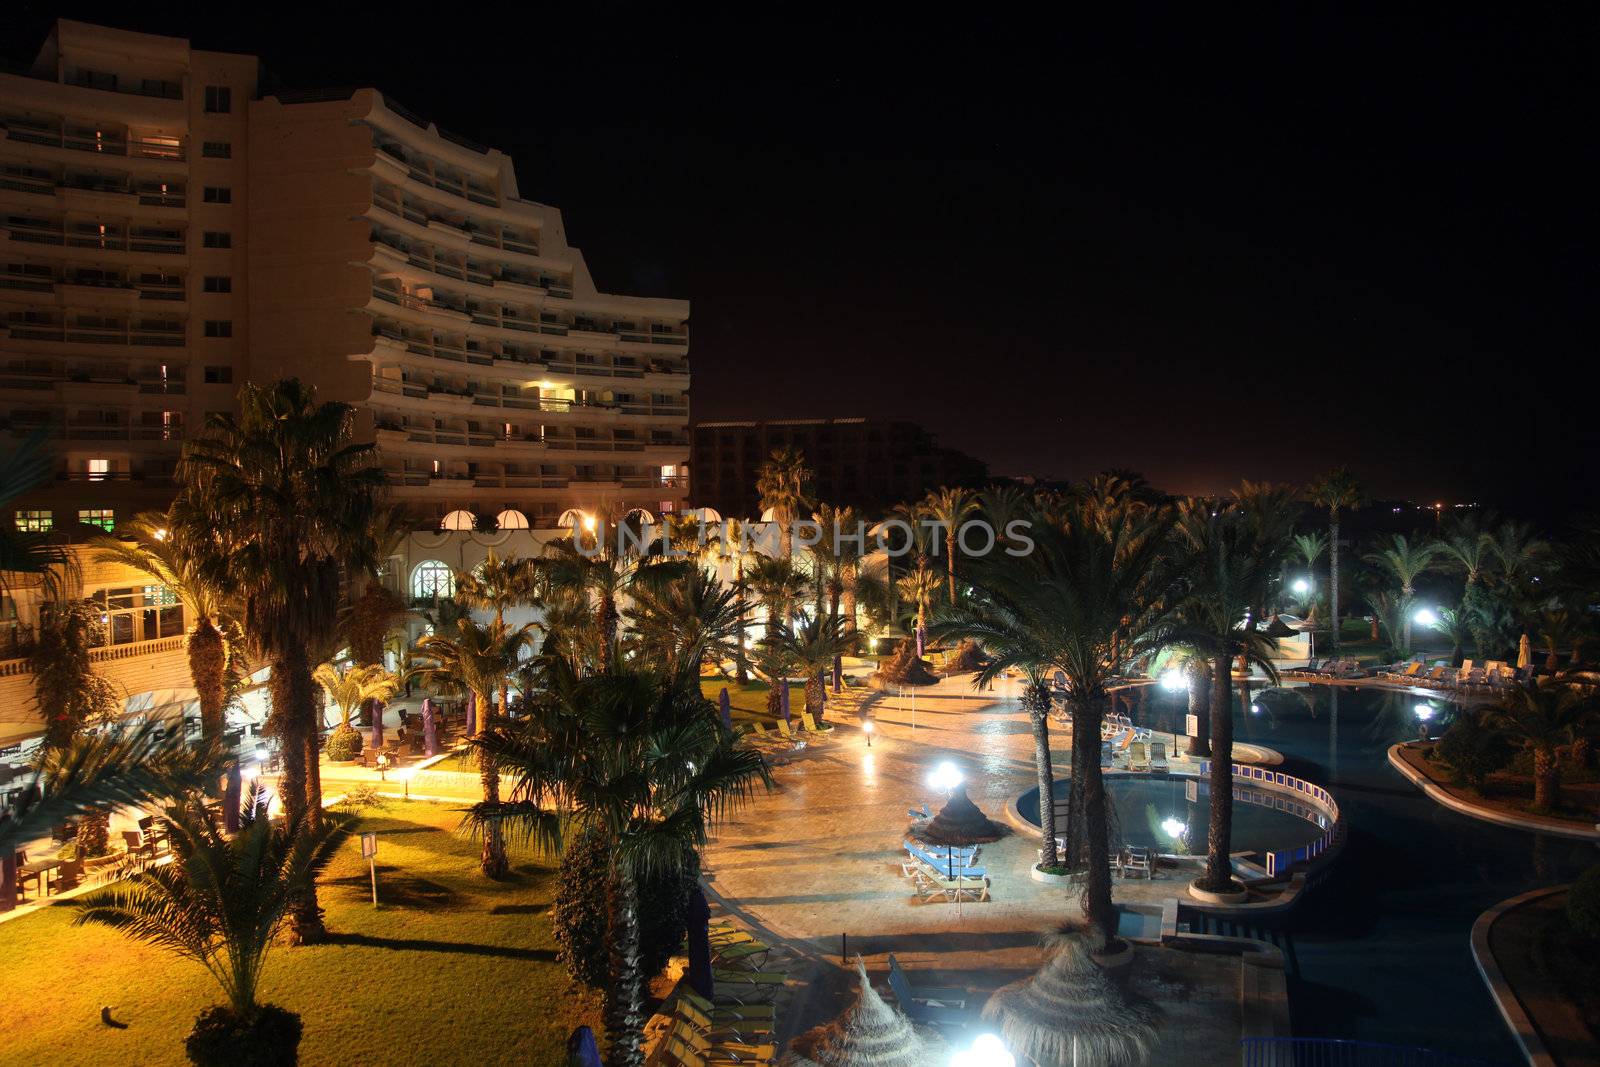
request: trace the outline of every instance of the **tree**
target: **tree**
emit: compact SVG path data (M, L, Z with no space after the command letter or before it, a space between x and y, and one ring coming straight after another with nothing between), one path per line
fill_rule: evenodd
M477 804L468 818L484 833L494 827L559 852L566 828L600 833L610 845L608 920L612 952L605 1013L612 1067L639 1067L645 1062L641 1045L646 975L641 964L641 882L693 865L713 826L750 798L757 783L772 784L764 761L721 727L716 709L688 678L622 671L580 679L555 664L528 716L476 740L514 780L509 802Z
M370 701L386 702L399 690L400 683L396 676L379 665L349 666L341 673L332 662L319 665L313 673L314 681L323 688L340 712L340 722L327 741L328 758L333 759L348 759L362 751L361 735L351 725L352 716Z
M532 644L532 627L528 624L511 631L498 619L484 626L467 617L458 620L458 636L454 639L435 634L422 637L415 646L418 657L433 664L417 670L424 683L455 686L467 692L477 707L475 738L489 732L496 693L503 693ZM496 879L504 877L509 867L504 842L495 826L484 835L480 865L484 876ZM489 748L477 748L484 804L498 804L500 773ZM502 706L499 713L504 717L509 710Z
M807 513L812 505L812 472L801 453L791 448L775 449L758 470L757 491L761 508L772 512L773 520L779 523L780 555L785 561L792 557L793 526L800 516Z
M1198 887L1217 893L1235 888L1231 864L1233 702L1230 691L1233 661L1243 659L1247 666L1260 666L1275 680L1271 641L1248 621L1263 600L1277 572L1276 562L1261 538L1268 528L1253 520L1245 505L1197 499L1182 503L1176 529L1182 578L1181 620L1170 638L1199 651L1210 660L1212 687L1210 702L1212 754L1207 866Z
M1486 613L1484 575L1492 560L1492 540L1473 517L1453 520L1446 524L1437 545L1442 564L1448 568L1459 572L1463 578L1463 593L1453 621L1470 632L1478 655L1486 654L1489 636L1484 624Z
M1361 507L1365 499L1363 490L1348 467L1340 467L1324 475L1309 488L1310 503L1327 511L1329 518L1329 530L1328 545L1330 561L1329 595L1332 620L1332 648L1337 651L1341 643L1340 587L1339 580L1340 539L1339 535L1341 514Z
M46 532L23 530L21 522L0 522L0 602L6 599L14 600L18 578L40 585L46 600L60 599L77 574L75 557ZM20 442L0 464L0 513L11 515L13 501L48 481L54 474L55 460L44 431L35 431Z
M803 595L809 584L809 578L787 558L767 558L763 557L748 572L749 587L766 608L767 616L765 628L769 637L785 625L795 606L796 601Z
M751 560L761 558L749 542L747 525L743 520L728 519L723 522L717 553L719 560L734 567L733 588L739 627L733 650L736 683L743 685L748 682L748 660L745 643L747 638L749 609L748 600L750 585L747 579L746 566Z
M830 669L836 658L852 651L855 644L855 636L847 631L839 617L825 615L813 617L802 614L793 624L782 629L775 637L766 639L780 645L783 659L804 671L806 709L821 723L824 713L825 691L824 672Z
M858 529L862 525L854 509L849 507L836 508L824 504L813 516L821 528L821 537L816 554L826 581L819 588L819 597L825 587L828 601L827 610L830 617L839 618L843 607L843 633L856 633L856 600L862 584L860 565L864 549L863 536ZM842 676L842 654L835 657L832 667L835 692L839 687Z
M1508 691L1496 705L1487 710L1487 722L1509 740L1532 753L1535 794L1531 811L1550 812L1560 802L1559 747L1569 743L1593 723L1596 712L1595 687L1554 678L1542 685L1519 685Z
M594 543L578 540L585 535L574 529L573 537L549 543L543 564L550 587L574 590L590 604L596 652L595 671L601 674L618 666L616 653L621 618L619 600L633 590L655 584L662 585L686 574L691 568L687 561L662 559L644 554L643 539L636 523L627 518L613 525L602 518L589 533Z
M265 818L252 819L230 838L197 799L167 808L175 863L145 868L126 883L75 901L76 922L104 925L203 965L223 990L228 1003L202 1014L187 1043L191 1062L222 1067L242 1062L294 1064L300 1031L298 1016L257 1002L260 977L287 914L332 859L343 838L343 826L331 819L319 827L291 820L278 827Z
M641 654L673 675L686 670L697 677L707 661L720 664L733 654L742 632L741 620L735 591L723 586L711 570L697 567L680 578L657 588L641 588L635 595L633 607L624 613Z
M1433 567L1438 548L1433 542L1414 542L1404 535L1394 534L1386 541L1380 541L1374 550L1366 554L1365 559L1392 579L1399 586L1400 608L1403 617L1400 622L1401 648L1408 654L1412 649L1412 620L1410 608L1415 598L1415 585L1417 578Z
M942 487L936 490L931 490L919 508L921 515L936 523L943 534L942 549L946 559L948 596L948 603L953 607L956 603L956 559L959 530L968 518L978 511L977 497L967 489Z
M922 655L929 614L941 582L939 575L930 565L927 556L916 551L906 572L895 585L899 594L911 602L915 609L915 629L918 656Z
M354 443L354 409L339 403L317 404L314 389L292 378L267 385L246 384L239 392L239 415L213 414L200 435L186 442L179 470L182 487L173 507L174 531L208 583L235 591L250 641L270 667L271 729L278 739L284 770L279 789L288 821L315 825L322 818L315 727L319 711L311 667L333 649L343 575L373 568L375 549L372 527L383 472L373 465L372 445ZM306 885L306 899L295 911L292 936L302 943L325 936L313 885Z

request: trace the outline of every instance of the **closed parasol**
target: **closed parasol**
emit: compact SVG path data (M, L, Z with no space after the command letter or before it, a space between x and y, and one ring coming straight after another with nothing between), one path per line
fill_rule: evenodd
M838 1018L795 1037L781 1063L785 1067L924 1067L938 1062L939 1042L914 1026L901 1011L888 1005L872 987L859 955L856 961L860 984L856 1001Z

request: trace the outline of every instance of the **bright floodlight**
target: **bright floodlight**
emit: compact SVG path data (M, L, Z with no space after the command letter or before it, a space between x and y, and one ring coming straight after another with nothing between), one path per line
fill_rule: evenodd
M1160 684L1164 690L1174 692L1181 691L1187 688L1187 680L1183 672L1177 669L1170 669L1161 675Z
M1435 708L1430 704L1426 703L1420 703L1414 706L1414 713L1419 720L1423 721L1427 721L1432 718L1435 712Z
M1175 817L1168 816L1161 824L1161 829L1170 837L1176 839L1180 837L1186 829L1186 824Z
M1260 705L1256 703L1252 703L1250 706L1250 710L1252 714L1261 714L1261 709Z
M874 723L871 719L868 719L863 722L862 727L863 731L869 734L873 732L875 728Z
M1426 627L1432 627L1438 624L1438 617L1434 611L1425 607L1417 610L1413 616L1413 621L1418 625Z
M1293 591L1298 594L1303 595L1309 591L1310 587L1309 582L1304 579L1297 579L1292 585Z
M594 516L590 515L584 515L582 522L583 528L587 531L591 532L595 530L596 524L596 520Z
M928 777L928 784L930 788L941 791L950 792L960 785L964 779L962 774L953 762L946 761L937 765Z
M975 1038L970 1049L955 1053L951 1061L951 1067L1015 1067L1017 1058L1006 1049L1000 1038L993 1034L984 1034Z

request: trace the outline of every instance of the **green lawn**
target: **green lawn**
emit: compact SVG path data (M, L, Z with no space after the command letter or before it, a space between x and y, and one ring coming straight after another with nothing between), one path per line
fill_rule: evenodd
M701 679L702 695L714 702L718 701L720 690L726 685L730 698L730 713L734 721L758 720L769 723L773 718L767 712L767 696L769 687L767 683L754 679L742 686L734 682L712 677ZM802 698L797 687L791 686L791 702ZM792 703L793 708L800 704Z
M447 805L391 800L386 810L366 813L362 828L379 831L379 909L371 907L367 867L353 837L327 872L320 895L334 943L304 948L277 948L268 963L262 998L302 1014L302 1064L408 1063L560 1063L570 1029L584 1023L600 1031L599 998L574 987L555 958L548 911L554 888L554 863L513 854L513 875L506 883L488 883L476 872L478 845L453 833L460 814ZM12 1062L66 1064L186 1064L182 1043L198 1013L221 996L203 968L127 939L104 927L72 927L73 908L59 905L0 926L0 1001L6 1008L5 1048ZM105 1027L98 1017L103 1004L127 1030Z

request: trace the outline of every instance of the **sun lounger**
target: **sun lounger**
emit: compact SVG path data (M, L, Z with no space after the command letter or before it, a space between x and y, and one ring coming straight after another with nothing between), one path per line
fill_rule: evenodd
M1159 772L1168 771L1170 767L1164 742L1152 741L1149 746L1150 758L1150 767L1152 771Z
M942 865L951 859L959 867L971 866L976 859L980 849L979 845L957 846L940 846L926 845L904 838L901 844L907 853L915 856L920 855Z
M1118 863L1123 877L1136 876L1152 880L1154 875L1154 858L1150 849L1143 847L1129 847L1123 850Z
M712 969L716 999L719 1003L730 1000L742 1005L754 1001L767 1002L784 983L785 979L781 973L731 968L719 968L714 965Z
M971 865L971 860L975 854L964 854L959 851L944 850L931 852L907 840L905 844L909 858L902 863L902 870L909 877L919 868L937 878L982 878L986 876L986 868Z
M914 893L923 904L939 898L951 903L968 898L979 902L989 900L989 879L983 876L959 874L953 878L931 875L925 867L918 865L911 868Z
M743 1046L759 1046L764 1036L771 1034L775 1019L769 1018L762 1020L720 1020L691 1002L681 997L676 1006L679 1018L691 1025L713 1042L731 1041Z
M832 729L831 725L825 724L819 725L814 715L808 711L804 711L801 715L805 728L813 732L821 732Z
M686 1066L693 1064L718 1065L770 1064L777 1052L774 1044L750 1045L728 1042L715 1042L680 1018L665 1041L667 1054Z
M927 804L925 802L920 811L916 809L908 809L908 816L915 818L931 818L932 816Z
M1131 770L1138 771L1150 771L1150 762L1147 744L1141 741L1134 741L1129 747L1128 765Z
M1419 679L1425 666L1421 661L1414 661L1406 663L1403 670L1383 672L1381 676L1389 680L1404 682L1411 682Z
M798 740L795 729L793 729L790 721L780 717L775 720L775 726L779 735L786 740Z
M898 999L905 998L927 1005L955 1009L965 1008L969 992L963 987L937 987L913 983L898 961L894 954L890 952L888 960L891 987Z
M772 1004L728 1005L716 1004L699 996L685 985L680 987L678 995L680 1002L687 1002L701 1013L711 1018L714 1023L730 1021L741 1022L753 1029L764 1025L768 1032L775 1021L775 1008Z
M890 968L889 985L902 1011L915 1022L936 1025L965 1025L968 1020L967 1013L963 1010L952 1008L940 1003L917 999L903 972L897 966Z
M770 952L770 946L753 938L747 941L740 941L713 945L713 964L724 966L735 965L753 967L758 967L760 961L764 961Z
M1419 684L1431 687L1441 687L1447 683L1450 668L1440 666L1430 669L1424 677L1418 679Z

